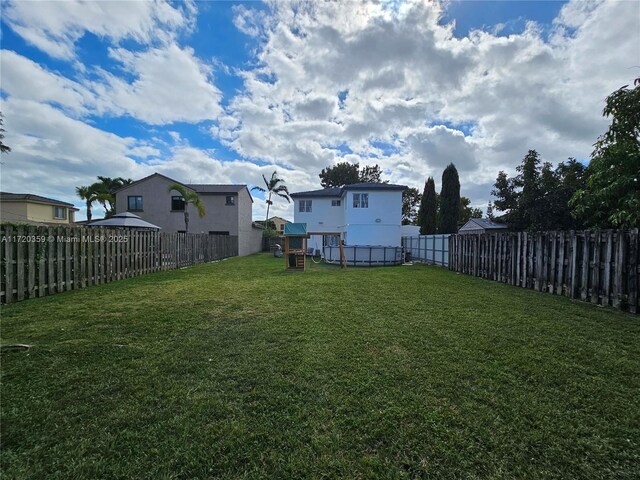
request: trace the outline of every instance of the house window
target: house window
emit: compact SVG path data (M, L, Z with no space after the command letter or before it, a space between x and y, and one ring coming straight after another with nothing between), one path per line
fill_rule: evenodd
M341 200L332 200L331 205L335 207L336 206L341 206Z
M229 231L209 231L209 235L229 235Z
M171 199L171 210L174 211L184 211L185 209L185 202L183 197L181 196L172 196Z
M54 206L53 209L53 215L54 219L66 219L67 217L67 209L64 207Z
M128 210L131 211L142 211L143 209L143 197L141 196L128 196Z
M226 205L232 206L235 205L235 196L233 195L229 195L227 196L226 197Z
M354 193L353 196L353 208L368 208L368 193Z
M306 213L304 212L308 213L312 212L312 200L300 200L299 203L299 212Z
M280 232L284 232L284 224L281 224L279 227Z

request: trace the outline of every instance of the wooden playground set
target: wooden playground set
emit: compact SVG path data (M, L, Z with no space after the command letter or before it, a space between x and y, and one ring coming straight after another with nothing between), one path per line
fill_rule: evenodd
M284 248L285 270L290 271L306 271L306 258L309 254L307 246L307 241L311 235L334 236L338 237L338 242L340 250L340 264L341 268L346 268L346 261L344 255L341 232L307 232L307 223L291 223L285 224L284 237Z

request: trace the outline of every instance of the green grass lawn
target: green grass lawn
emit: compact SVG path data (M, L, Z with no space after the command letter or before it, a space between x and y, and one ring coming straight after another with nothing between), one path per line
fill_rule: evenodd
M164 478L482 478L638 478L640 462L640 318L616 311L453 273L439 267L411 266L364 269L315 266L305 273L284 273L282 260L261 254L172 272L161 273L2 307L1 344L24 343L33 345L27 352L6 352L1 355L2 479Z

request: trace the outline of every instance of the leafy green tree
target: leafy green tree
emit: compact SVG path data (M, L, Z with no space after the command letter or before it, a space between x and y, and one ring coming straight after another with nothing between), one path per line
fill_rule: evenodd
M460 210L460 186L458 173L453 163L451 163L445 168L442 178L442 187L440 195L440 206L438 214L438 233L446 234L449 233L456 233L458 228L458 221Z
M425 185L418 213L418 225L420 225L420 234L424 235L431 234L435 234L437 231L437 222L438 200L435 188L435 183L433 178L429 177L425 183Z
M585 187L579 189L572 198L571 203L577 214L585 218L588 225L595 227L628 227L640 225L640 77L634 81L634 88L630 89L625 85L607 97L603 117L612 117L612 121L607 131L596 140L587 173L588 177Z
M354 164L347 162L341 162L331 167L324 168L319 175L321 182L321 186L324 188L341 187L345 185L357 183L360 181L359 172L359 164Z
M467 222L471 218L482 218L482 211L478 208L472 208L470 205L471 201L469 198L462 196L460 199L460 207L458 223L461 225Z
M419 205L420 205L422 196L417 188L408 188L402 192L402 225L411 225L416 224Z
M583 224L580 218L572 214L569 202L574 193L585 185L585 167L571 157L567 162L560 162L554 170L552 163L547 162L541 163L539 154L534 150L529 150L518 167L516 177L508 177L504 171L499 172L492 194L496 199L493 205L505 213L505 221L511 229L537 231L575 229L582 228Z
M364 183L387 183L382 181L382 171L379 166L380 165L374 164L376 165L362 167L359 174L359 182Z
M3 116L1 112L0 113L0 153L7 153L11 152L11 148L5 144L4 143L3 141L5 136L4 135L5 130L3 127Z
M182 196L185 204L184 214L185 230L188 234L189 228L189 205L193 205L196 209L200 218L204 217L206 213L204 205L198 193L178 183L173 183L168 190L169 192L176 191Z
M382 180L382 171L379 165L367 166L360 168L358 163L353 164L348 162L341 162L331 167L324 168L319 175L321 182L321 186L324 188L341 187L347 185L358 183L388 183Z
M273 205L272 196L275 195L285 199L289 204L291 200L285 181L277 175L277 171L274 171L269 181L263 174L263 179L265 184L265 188L258 186L253 187L252 190L257 190L264 193L268 193L268 196L266 200L267 208L265 222L268 229L269 222L268 224L270 206Z
M546 208L543 204L543 195L540 186L540 158L538 153L534 150L529 150L522 163L516 168L519 174L516 178L516 185L521 188L519 200L519 207L514 218L515 225L518 230L530 229L537 230L542 217L545 213Z
M543 164L540 176L542 202L545 212L540 217L536 226L536 230L562 230L579 229L584 227L583 218L571 210L570 201L576 191L586 187L586 167L574 159L570 158L567 162L559 163L555 170L549 162Z

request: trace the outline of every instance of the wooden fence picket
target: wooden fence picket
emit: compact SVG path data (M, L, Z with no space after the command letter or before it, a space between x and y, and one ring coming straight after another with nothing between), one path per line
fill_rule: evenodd
M633 229L630 234L628 268L628 295L629 311L632 313L638 313L638 229Z
M638 296L640 248L637 229L612 231L583 231L523 232L469 235L450 235L449 240L449 269L455 271L539 291L576 298L596 304L609 305L635 313L639 311Z
M5 280L5 292L4 301L7 303L12 303L14 299L15 279L14 270L14 246L16 242L14 240L14 228L11 226L7 226L4 233L5 235L5 267L3 273Z
M39 298L45 296L46 288L46 247L44 231L42 228L38 228L36 233L38 240L36 244L37 262L37 272L38 276L37 287L37 294Z
M26 294L27 298L33 298L35 295L35 286L36 260L35 256L36 252L35 245L35 233L36 231L34 227L28 227L26 231L26 239L28 259L26 263L27 289Z
M160 271L181 268L237 255L237 237L216 235L142 231L108 230L80 227L41 227L3 224L0 230L0 252L2 281L0 302L7 303L28 298L40 297Z
M25 248L24 249L25 243L23 240L25 233L24 227L20 226L16 228L16 267L17 289L17 300L20 301L24 299L25 279L25 254L24 256Z

